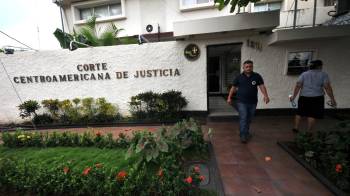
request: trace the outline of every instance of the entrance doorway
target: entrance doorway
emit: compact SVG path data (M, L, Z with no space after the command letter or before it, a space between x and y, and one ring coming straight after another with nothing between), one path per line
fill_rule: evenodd
M211 45L207 47L207 81L208 101L209 115L216 115L229 116L234 115L237 113L234 108L226 103L226 100L234 78L240 74L241 60L241 51L242 43L237 43L233 44Z

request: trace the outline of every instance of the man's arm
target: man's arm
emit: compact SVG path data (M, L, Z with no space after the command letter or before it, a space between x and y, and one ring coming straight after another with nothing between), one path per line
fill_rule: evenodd
M228 105L229 104L232 104L232 96L237 92L237 88L238 87L232 86L229 93L227 100Z
M267 90L264 84L262 84L258 86L260 90L264 97L264 101L266 104L270 102L269 96L268 95Z
M337 104L335 100L334 93L333 95L333 90L329 82L328 82L326 83L325 83L324 87L325 91L330 98L331 100L331 104L334 106L338 105Z

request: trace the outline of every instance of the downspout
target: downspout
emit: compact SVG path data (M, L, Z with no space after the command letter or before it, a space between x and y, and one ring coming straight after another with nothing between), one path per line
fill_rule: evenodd
M313 27L315 27L316 23L316 16L317 4L317 0L314 0L314 6L313 19Z
M293 1L295 2L294 5L295 3L294 10L294 14L293 29L297 28L296 27L296 23L297 15L297 6L298 0Z

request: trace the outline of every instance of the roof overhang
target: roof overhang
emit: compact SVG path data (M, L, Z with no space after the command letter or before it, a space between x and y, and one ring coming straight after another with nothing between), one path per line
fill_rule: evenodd
M274 32L274 33L270 35L270 39L268 44L270 45L288 42L292 41L313 40L331 38L341 37L345 37L349 36L350 38L350 25L340 25L338 26L326 26L310 27L304 28L290 29L278 30Z
M174 36L178 38L185 37L193 35L206 34L211 34L216 33L238 31L251 30L255 30L264 31L271 30L279 25L279 10L277 11L262 12L252 13L243 13L235 15L231 15L216 17L201 19L181 21L174 22Z

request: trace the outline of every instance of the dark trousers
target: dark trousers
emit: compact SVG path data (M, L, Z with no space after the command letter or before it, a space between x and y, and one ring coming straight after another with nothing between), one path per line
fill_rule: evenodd
M240 137L247 137L249 134L250 124L255 113L257 104L249 104L237 102L237 107L239 115L240 133Z

